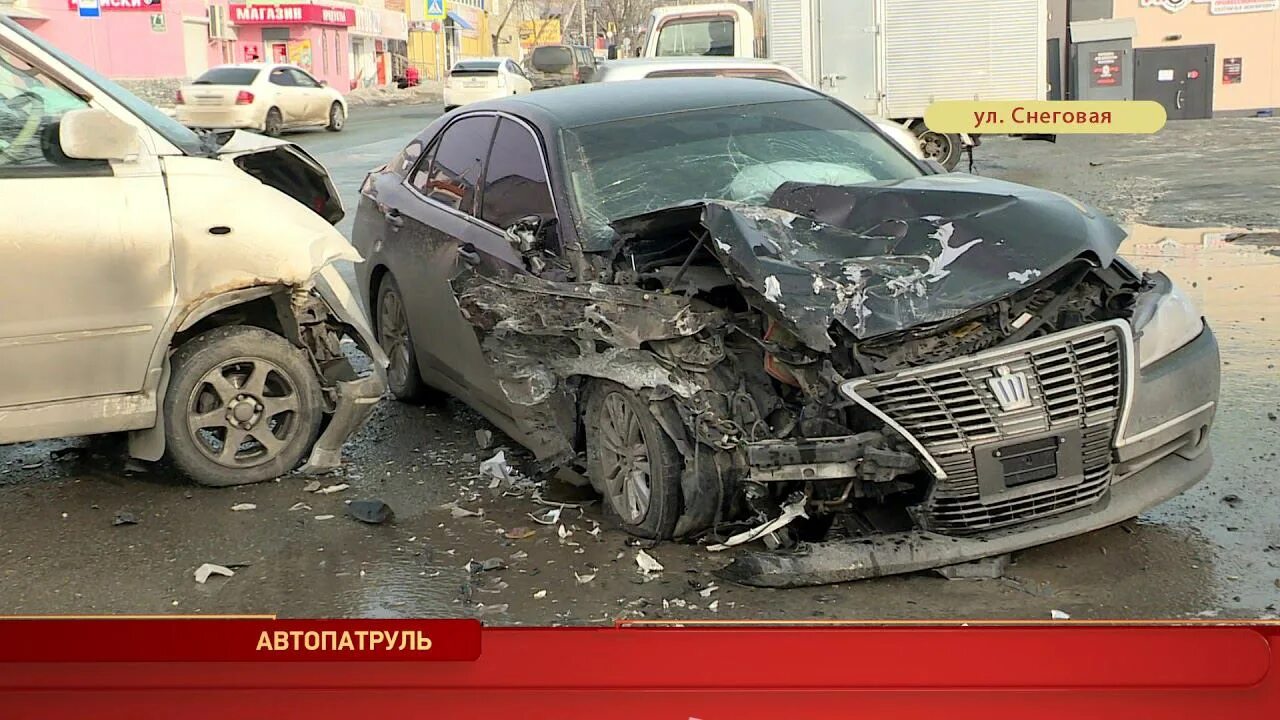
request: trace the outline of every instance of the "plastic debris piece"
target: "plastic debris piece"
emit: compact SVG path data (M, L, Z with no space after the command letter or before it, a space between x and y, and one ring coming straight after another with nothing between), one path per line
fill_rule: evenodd
M313 516L315 520L320 521L329 520L334 518L334 515L330 514L324 514L320 515Z
M713 612L718 612L719 600L715 600L708 604L708 609Z
M706 550L714 552L720 551L761 538L782 528L789 524L797 518L807 518L804 508L807 498L803 497L783 506L781 514L776 518L757 527L743 532L729 538L724 543L708 546Z
M461 507L456 502L452 502L441 506L441 508L449 510L453 518L476 517L483 515L483 510L474 511Z
M705 588L698 591L700 596L704 598L707 598L719 588L716 584L711 584Z
M509 529L504 533L504 537L515 540L525 539L533 537L537 534L535 530L531 528L521 526Z
M224 566L211 563L204 563L194 571L194 576L197 583L204 584L210 576L215 574L230 577L234 576L235 572Z
M1055 620L1066 620L1070 619L1070 615L1067 613L1057 609L1053 609L1051 612L1051 618Z
M532 595L536 599L541 599L545 598L547 594L547 590L539 590Z
M314 480L307 483L303 488L303 492L311 493L315 492L320 489L321 485L320 482Z
M555 507L547 510L538 516L531 513L527 514L531 519L540 524L547 525L553 525L558 524L562 511L562 507Z
M232 506L231 509L233 511L248 511L257 509L257 505L253 503L239 503Z
M475 435L477 446L481 449L488 449L492 443L492 432L486 429L479 429L475 431Z
M595 571L585 574L580 574L575 571L574 572L575 577L578 584L586 584L593 581L598 573Z
M325 487L315 492L319 494L331 494L343 491L349 488L349 485L345 483L341 483Z
M125 511L117 512L112 521L112 526L130 525L134 525L139 522L136 516L129 512Z
M303 502L297 502L289 508L290 512L294 511L303 510L312 510L311 506Z
M505 455L505 451L499 450L494 456L481 462L479 468L479 472L482 478L488 478L502 482L509 482L513 479L514 471L507 462Z
M347 515L358 521L369 524L381 524L394 519L394 512L385 502L378 499L370 499L366 500L354 500L347 504L346 509Z
M636 561L641 573L648 575L662 572L664 567L661 563L642 549L637 552Z

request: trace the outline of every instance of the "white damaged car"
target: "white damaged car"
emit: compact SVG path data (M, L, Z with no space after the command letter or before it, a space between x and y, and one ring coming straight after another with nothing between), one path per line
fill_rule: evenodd
M227 486L273 479L303 463L318 471L339 465L342 446L384 393L386 357L371 339L367 321L333 264L361 257L332 225L344 216L341 202L324 168L294 144L240 132L196 134L9 20L0 16L0 217L0 265L7 275L0 288L0 443L129 431L131 456L153 462L167 455L185 473L204 485ZM343 338L350 338L373 363L352 363Z

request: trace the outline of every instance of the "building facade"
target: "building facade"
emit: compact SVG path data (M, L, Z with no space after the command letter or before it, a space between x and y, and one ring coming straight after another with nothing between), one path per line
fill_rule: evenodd
M1153 100L1163 104L1170 119L1208 118L1217 115L1270 115L1280 108L1280 0L1068 0L1068 19L1071 47L1069 96L1079 99L1122 99Z
M100 18L80 18L75 0L0 0L0 11L157 106L171 104L177 88L215 65L236 62L286 62L299 65L340 91L394 82L394 49L403 54L409 31L403 10L388 9L381 0L366 0L360 4L338 0L283 2L253 1L224 3L210 0L100 0Z
M495 31L510 0L449 0L444 5L447 14L442 18L428 16L429 0L408 0L406 8L409 22L408 54L410 63L415 66L423 79L441 79L457 61L465 58L486 57L495 55L491 27ZM512 28L505 28L499 39L499 54L511 54L502 50L501 36ZM509 26L518 24L514 18L508 21Z

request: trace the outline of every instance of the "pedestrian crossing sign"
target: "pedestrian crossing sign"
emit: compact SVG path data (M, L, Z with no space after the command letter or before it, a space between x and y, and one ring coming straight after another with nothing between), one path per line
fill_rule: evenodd
M426 10L425 14L427 19L436 19L443 20L446 16L446 4L445 0L426 0Z

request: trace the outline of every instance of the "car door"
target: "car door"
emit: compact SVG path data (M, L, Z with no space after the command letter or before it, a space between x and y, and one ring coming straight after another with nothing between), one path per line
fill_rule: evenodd
M297 81L289 67L275 67L270 70L268 80L274 92L274 105L280 110L284 123L291 126L305 123L307 104L307 97L303 88L298 87Z
M0 408L140 392L144 386L151 357L173 305L172 230L160 161L143 142L137 156L122 162L85 161L65 157L57 145L57 120L67 112L89 106L86 101L0 43L0 205L0 265L5 275L0 287ZM14 440L3 428L6 412L0 409L0 443Z
M304 122L308 124L328 124L329 94L323 86L310 75L298 68L289 68L299 92L306 102L303 112Z
M381 193L389 230L384 255L403 293L407 319L419 359L420 370L425 380L493 413L505 413L506 401L488 369L475 330L462 316L453 293L451 280L478 264L492 261L493 254L475 215L478 186L497 120L493 114L470 114L454 120L441 132L408 175L399 192Z
M525 73L523 68L517 63L513 61L508 61L508 65L513 78L513 82L517 87L520 94L532 92L532 82Z

